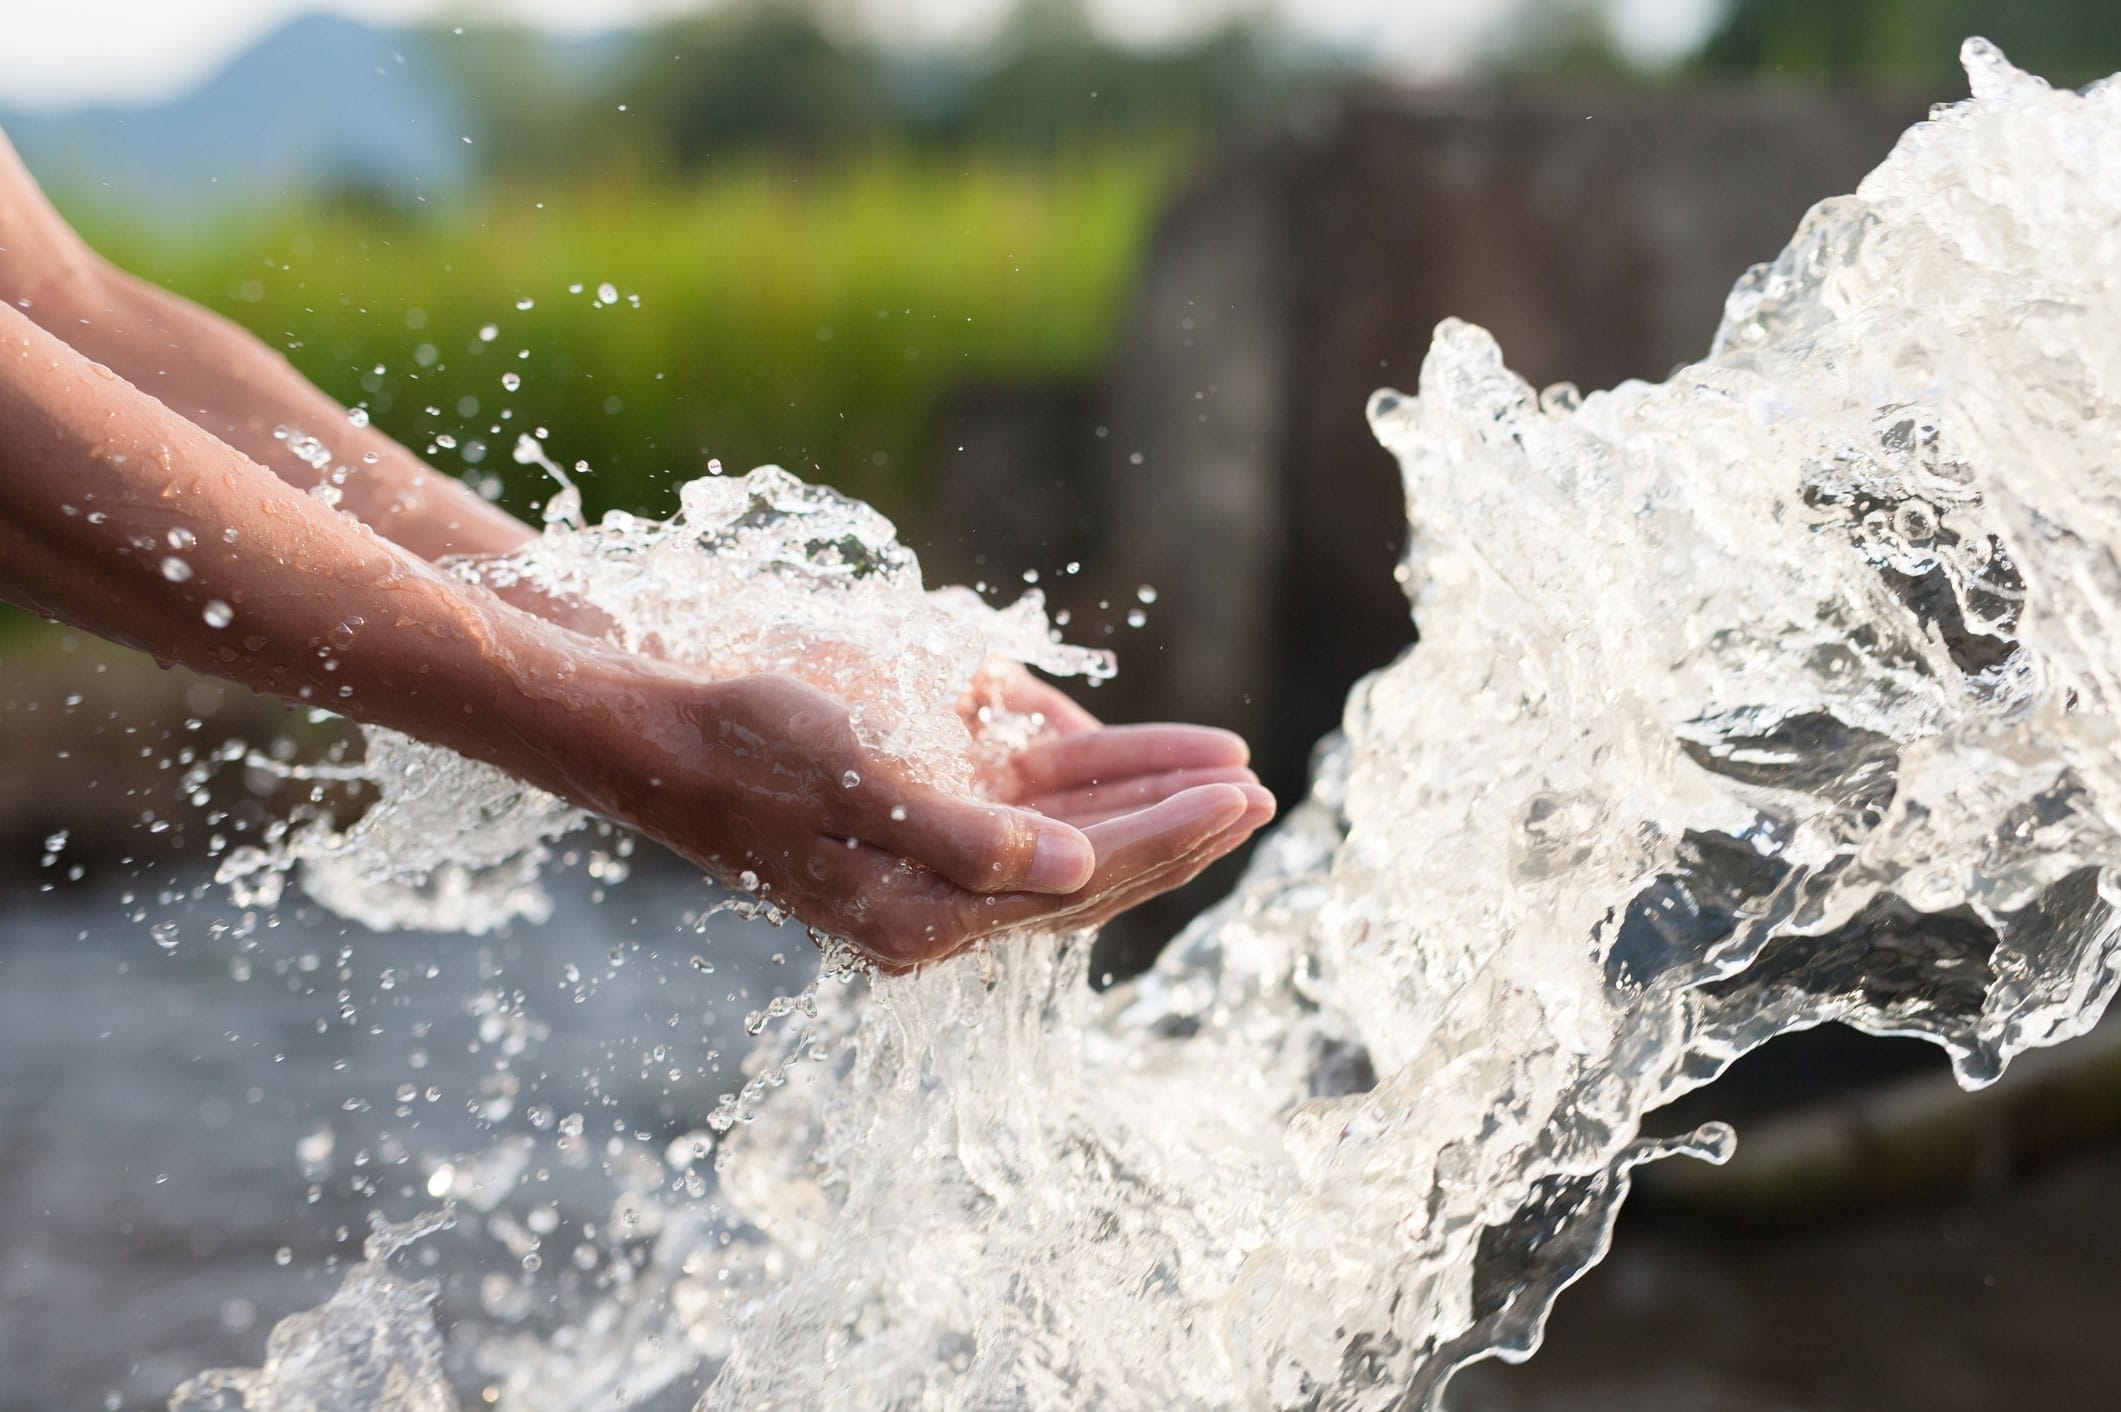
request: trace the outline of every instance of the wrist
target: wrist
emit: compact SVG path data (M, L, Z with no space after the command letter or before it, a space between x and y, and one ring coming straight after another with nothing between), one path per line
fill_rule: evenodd
M657 794L673 786L683 762L682 744L671 737L678 721L672 669L601 644L521 610L503 608L517 630L506 654L495 710L496 720L512 740L504 767L576 805L630 825L645 823ZM687 716L712 715L706 688L686 679ZM694 756L703 748L699 733L688 731Z

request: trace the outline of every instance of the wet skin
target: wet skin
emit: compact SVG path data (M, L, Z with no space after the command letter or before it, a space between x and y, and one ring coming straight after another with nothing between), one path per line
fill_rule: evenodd
M65 228L0 138L0 598L173 662L450 747L643 832L727 883L753 873L773 900L894 968L939 958L1003 930L1089 926L1191 878L1272 816L1273 802L1247 769L1244 743L1225 732L1183 725L1105 727L1061 693L1011 665L980 685L986 699L1047 721L1029 748L986 773L987 801L947 796L858 745L844 703L791 676L713 680L603 644L583 608L521 595L512 602L436 570L429 558L512 550L533 532L370 428L360 428L270 349L216 316L107 267ZM339 464L356 465L337 510L307 492L322 476L272 431L280 425L325 438Z

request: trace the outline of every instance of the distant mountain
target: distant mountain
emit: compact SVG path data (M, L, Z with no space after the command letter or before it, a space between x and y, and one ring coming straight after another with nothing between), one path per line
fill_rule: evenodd
M467 106L435 56L433 35L319 16L293 21L261 41L191 93L170 102L141 107L99 106L61 113L0 111L0 121L32 169L55 193L82 194L105 188L162 214L300 188L357 186L405 201L461 181L476 171L476 155L467 144Z

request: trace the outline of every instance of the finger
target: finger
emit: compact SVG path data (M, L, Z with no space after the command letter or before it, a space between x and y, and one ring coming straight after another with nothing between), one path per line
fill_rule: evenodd
M1137 880L1107 895L1069 924L1074 925L1101 924L1159 895L1190 883L1201 873L1243 844L1271 812L1254 815L1249 810L1247 816L1174 864Z
M1029 925L1073 924L1074 916L1087 915L1103 897L1179 863L1240 821L1251 811L1252 801L1239 785L1213 784L1187 790L1145 810L1136 811L1084 831L1096 849L1097 867L1089 882L1076 894L1064 899L1024 892L977 898L967 919L966 931L975 935Z
M1234 820L1228 803L1204 790L1154 811L1158 819L1141 815L1098 831L1106 858L1099 871L1108 885L1101 889L1087 888L1069 900L1021 892L1004 898L975 895L880 848L826 839L799 867L811 895L824 900L820 907L796 906L799 915L855 942L878 965L894 973L953 955L983 937L1025 927L1071 928L1097 923L1187 881L1235 848L1273 813L1273 799L1263 788L1219 786L1212 792L1242 796Z
M1103 727L1071 736L1036 739L1011 761L1016 774L1028 792L1039 793L1091 785L1142 775L1188 769L1245 766L1250 752L1242 738L1228 731L1201 726L1157 724Z
M1246 812L1234 823L1170 865L1140 876L1100 898L1069 920L1071 926L1100 924L1162 893L1184 886L1212 865L1238 848L1261 826L1274 816L1275 804L1272 795L1262 787L1255 785L1241 787L1247 798Z
M1231 766L1171 771L1033 796L1014 801L1020 805L1081 828L1153 805L1184 790L1208 784L1257 785L1257 778L1247 767Z
M1271 813L1271 801L1264 807L1249 805L1235 822L1196 843L1193 847L1130 875L1103 891L1086 890L1072 899L1026 899L1046 909L1037 915L1013 917L1010 927L1055 931L1098 925L1160 894L1184 885L1241 845Z
M1048 732L1056 738L1070 736L1097 729L1102 725L1097 717L1057 687L1031 675L1028 670L1019 670L1001 683L1001 700L1007 708L1019 714L1035 714L1043 717Z
M1023 891L1060 895L1076 892L1089 882L1097 861L1092 842L1071 824L1025 809L965 800L913 782L884 779L858 791L846 803L852 810L851 833L865 843L872 843L930 869L970 892L987 893Z

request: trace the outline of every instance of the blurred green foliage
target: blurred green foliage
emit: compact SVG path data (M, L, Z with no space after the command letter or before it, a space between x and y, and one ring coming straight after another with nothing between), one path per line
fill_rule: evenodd
M819 0L726 0L656 26L591 58L516 28L474 29L431 36L428 48L477 108L477 151L495 175L540 181L580 170L688 172L740 153L804 157L882 147L1038 160L1108 141L1164 143L1174 134L1194 136L1273 111L1297 93L1344 81L1347 64L1290 44L1257 15L1239 15L1219 29L1166 48L1129 48L1100 36L1076 0L1023 0L988 41L965 49L916 51L890 48L849 36Z
M583 489L590 508L668 513L675 483L703 473L710 456L739 471L769 460L874 501L916 530L940 401L960 382L1089 378L1100 364L1156 210L1181 163L1181 147L1098 147L1038 164L883 150L814 165L731 158L681 182L594 176L579 184L501 184L437 211L304 199L186 229L166 229L77 205L70 212L87 238L115 262L231 316L286 353L306 376L442 467L498 483L506 504L523 513L548 490L542 472L512 462L517 435L541 427L554 460L590 463ZM329 428L300 428L330 444Z
M1975 34L1994 41L2017 66L2059 85L2078 86L2121 70L2121 4L2114 0L1728 0L1726 14L1693 66L1698 75L1728 78L1741 75L1771 82L1876 87L1949 94L1964 90L1956 59L1960 41Z

